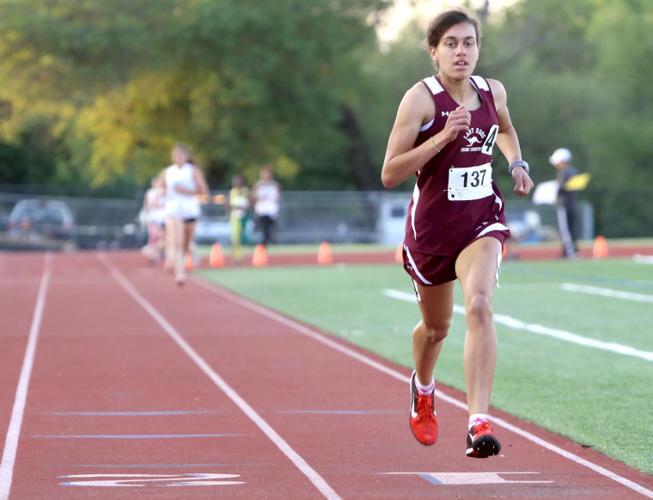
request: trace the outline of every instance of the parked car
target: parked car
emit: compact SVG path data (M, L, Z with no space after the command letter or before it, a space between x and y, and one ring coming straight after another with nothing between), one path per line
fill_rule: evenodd
M511 232L511 237L516 241L523 243L537 243L547 239L547 231L543 224L539 214L536 210L531 209L527 210L506 210L506 223Z
M217 242L223 245L231 245L231 230L227 208L224 202L215 202L201 204L201 213L196 225L194 241L198 244L212 244ZM243 244L248 245L252 244L255 240L255 228L254 223L251 217L246 217L242 234Z
M11 237L35 240L51 240L63 242L72 241L74 233L74 221L72 212L69 206L63 201L43 199L22 199L16 203L9 216L8 225L8 232Z
M201 214L197 221L194 241L199 244L211 244L218 242L223 245L230 245L231 235L227 211L223 204L206 203L201 205Z
M376 223L377 243L386 245L395 246L404 240L408 202L408 198L404 195L393 197L387 196L379 203L378 214L378 218Z

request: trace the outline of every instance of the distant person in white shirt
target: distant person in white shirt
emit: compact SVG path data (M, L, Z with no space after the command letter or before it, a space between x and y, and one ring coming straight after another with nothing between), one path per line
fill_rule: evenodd
M281 195L281 190L279 185L273 178L272 166L267 165L260 169L259 180L254 186L252 193L252 197L254 205L254 211L258 224L263 236L262 243L265 247L271 242L272 238L273 229L279 214Z
M164 184L166 195L166 270L174 271L177 284L181 286L185 281L184 257L189 254L197 220L200 215L200 204L199 195L207 195L209 191L206 181L200 169L191 162L191 155L190 148L184 144L176 144L172 151L172 164L163 171Z
M153 265L161 259L164 249L164 232L166 216L166 209L164 183L161 174L152 179L150 189L148 189L144 197L142 212L144 216L148 231L148 243L142 249L142 253L148 258L149 262Z

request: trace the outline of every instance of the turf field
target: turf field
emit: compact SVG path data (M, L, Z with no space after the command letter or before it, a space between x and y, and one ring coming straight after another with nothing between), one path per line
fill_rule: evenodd
M653 473L653 457L649 450L653 434L649 424L653 391L653 266L622 259L601 261L505 262L502 267L501 284L495 295L495 311L499 341L499 357L493 397L494 406L571 438L648 473ZM419 316L417 306L411 302L412 285L398 265L338 265L333 267L235 268L202 271L205 276L247 297L341 337L403 365L412 366L410 333ZM440 382L463 390L462 349L465 330L463 313L456 307L452 328L441 355L435 377ZM457 288L456 305L462 304L460 292Z

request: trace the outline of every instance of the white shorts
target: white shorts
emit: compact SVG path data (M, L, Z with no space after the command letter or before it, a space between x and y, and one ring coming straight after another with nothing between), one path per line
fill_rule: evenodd
M200 208L199 201L193 197L180 197L171 200L167 200L166 207L166 214L168 217L177 218L184 220L189 219L197 219L200 215Z

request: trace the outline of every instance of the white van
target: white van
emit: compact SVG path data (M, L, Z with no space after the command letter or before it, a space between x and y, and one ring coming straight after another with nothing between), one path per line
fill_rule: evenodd
M377 223L377 233L378 237L377 242L384 245L395 246L402 242L404 238L405 224L408 204L410 199L410 193L399 195L386 195L380 200Z

